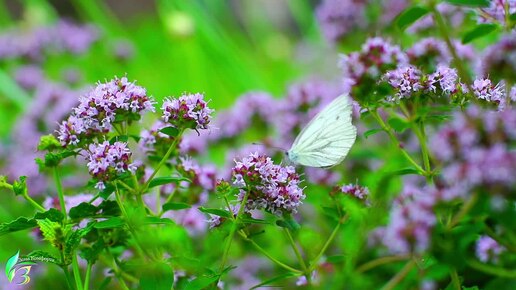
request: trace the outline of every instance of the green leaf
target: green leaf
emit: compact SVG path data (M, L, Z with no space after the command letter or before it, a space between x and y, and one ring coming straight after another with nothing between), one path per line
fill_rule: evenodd
M229 212L225 210L214 208L209 208L199 207L198 209L202 212L204 213L211 214L222 217L227 218L231 218L232 216L233 215Z
M173 127L166 127L159 130L162 133L167 135L171 137L175 137L179 134L179 130L177 128Z
M91 247L83 247L80 253L80 256L91 264L93 264L97 261L99 256L106 247L106 245L103 239L99 239L94 243L93 243Z
M388 124L396 131L400 133L406 130L406 129L410 127L410 124L406 121L400 118L396 117L393 117L388 120Z
M445 0L445 2L455 5L459 6L478 7L488 7L490 4L489 0Z
M104 217L116 216L120 216L121 215L121 211L119 206L117 202L113 200L104 200L97 208L101 211L100 215Z
M219 275L212 275L208 276L202 276L198 277L191 281L186 285L185 290L191 290L206 289L209 285L214 283L219 279Z
M140 289L145 290L168 290L172 289L173 284L174 280L174 273L172 269L168 264L164 263L157 263L148 267L142 268L142 273L140 279Z
M165 218L154 217L150 216L151 217L145 217L144 222L144 224L175 224L171 219Z
M512 13L509 18L511 22L512 21L516 21L516 13Z
M67 237L65 241L64 252L65 259L64 263L67 265L71 264L73 257L74 254L75 256L75 251L78 247L80 243L82 238L91 231L96 223L92 222L93 223L90 223L84 228L79 229L71 232Z
M295 276L295 274L291 273L286 273L272 278L262 282L262 283L255 285L249 289L256 289L264 286L271 285L272 284ZM282 288L281 286L280 288Z
M13 190L16 196L17 195L24 195L28 194L28 190L26 182L26 176L20 176L19 179L19 181L14 181L13 186Z
M6 223L0 224L0 236L10 233L23 230L34 228L38 226L37 221L39 219L47 219L51 221L57 222L61 222L63 218L62 213L56 209L51 209L46 212L41 213L37 213L33 218L29 219L25 217L20 217L13 221Z
M388 175L393 176L410 175L419 175L420 173L419 171L413 168L407 168L403 169L394 171L388 173Z
M118 136L115 136L109 140L109 142L111 145L115 143L116 142L120 142L127 143L129 138L129 136L127 135L122 135Z
M122 227L125 223L123 219L119 217L113 217L106 220L98 222L94 225L94 228L101 229L114 228L118 228Z
M283 220L277 220L275 224L281 227L286 228L293 231L296 231L300 229L300 225L289 215L287 216L285 216Z
M186 181L190 182L190 180L186 178L182 177L158 177L153 179L152 179L149 184L149 188L171 183L176 183L176 184L182 181Z
M429 13L429 10L423 7L419 6L414 6L407 9L400 14L397 18L396 23L399 29L404 30L416 21L425 15Z
M484 23L476 25L476 27L466 33L462 39L462 43L466 44L478 38L480 38L489 34L496 30L498 27L498 25L494 24L487 23Z
M69 210L69 217L73 219L81 219L95 216L99 209L95 206L91 204L86 202L83 202L78 205L74 207Z
M385 131L382 129L372 129L368 130L363 134L366 139L370 136L380 132Z
M10 258L9 259L6 264L5 271L5 273L8 278L9 282L11 282L14 277L14 271L12 271L18 260L19 256L19 250L17 253Z
M271 224L271 222L265 220L259 219L255 219L251 217L243 216L241 216L240 220L242 223L249 224Z
M190 205L186 203L179 203L170 202L163 204L162 208L163 212L169 211L172 210L179 210L191 208L191 205Z
M101 194L99 194L101 198L106 199L114 192L115 188L112 184L108 183L105 183L105 187L106 186L104 190L99 193Z

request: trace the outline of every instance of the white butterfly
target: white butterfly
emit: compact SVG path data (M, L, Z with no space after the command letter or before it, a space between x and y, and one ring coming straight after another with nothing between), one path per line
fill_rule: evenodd
M328 105L311 120L296 138L290 150L286 153L289 159L294 163L311 167L331 167L338 164L343 161L356 139L357 133L356 127L351 122L351 117L352 107L348 95L341 95L334 100Z

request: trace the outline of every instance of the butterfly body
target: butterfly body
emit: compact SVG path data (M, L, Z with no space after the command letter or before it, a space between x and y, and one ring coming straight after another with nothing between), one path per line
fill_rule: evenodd
M308 123L295 140L291 148L287 153L288 158L294 163L305 166L314 167L326 168L334 166L342 162L348 153L355 141L357 132L356 127L352 125L351 118L352 106L347 95L341 95L334 100L320 112Z

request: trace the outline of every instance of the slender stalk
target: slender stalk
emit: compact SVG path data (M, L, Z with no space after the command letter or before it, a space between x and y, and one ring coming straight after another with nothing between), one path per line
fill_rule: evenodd
M349 216L347 215L341 218L341 219L332 232L324 245L321 249L318 254L310 263L309 272L313 271L317 265L318 262L329 246L333 241L336 236L336 235L340 229L341 225L347 220Z
M456 269L452 269L450 272L451 282L453 286L453 289L457 290L461 290L462 289L460 280L457 272Z
M395 288L408 274L416 265L416 264L413 260L409 260L406 264L402 269L402 270L395 275L388 283L381 288L383 290L390 290Z
M398 256L388 256L379 258L368 262L363 264L356 269L357 273L362 273L370 270L376 267L394 262L402 261L410 259L410 255L400 255Z
M69 271L68 266L64 265L63 266L60 267L62 268L65 275L65 278L67 282L69 290L70 289L75 289L75 288L72 282ZM64 249L60 251L61 256L61 260L63 264L65 263L64 253Z
M39 204L35 201L26 193L26 192L22 194L22 197L27 201L34 207L39 211L44 212L46 209ZM8 182L3 182L0 184L0 188L6 188L12 191L13 191L13 187L12 185L7 183Z
M418 124L414 126L412 126L414 131L415 132L420 144L421 148L421 152L424 166L428 183L430 183L433 181L431 165L430 164L430 155L429 150L427 145L427 141L424 124L422 122L418 122Z
M429 7L434 17L437 26L446 44L449 51L452 56L454 65L455 65L461 78L467 86L469 92L474 92L471 88L471 79L464 66L456 51L455 47L452 42L449 33L450 29L446 27L446 25L440 12L437 10L435 1L431 1Z
M120 180L117 180L118 184L119 184L130 192L133 193L135 192L135 190L129 186L129 185L124 182Z
M302 274L303 272L285 264L280 261L276 259L266 251L253 240L246 235L242 230L238 231L238 232L242 238L246 241L250 242L256 249L270 260L279 266L291 272L299 274Z
M76 253L74 251L72 259L72 266L74 278L76 285L77 290L83 290L83 287L82 280L78 263L78 261Z
M290 229L284 228L284 232L285 232L288 238L290 244L298 260L300 265L303 270L308 281L310 280L310 272L306 265L302 256L295 241L294 240L289 230Z
M420 174L424 175L426 174L424 169L420 166L418 164L402 147L402 146L392 131L390 127L386 125L386 124L376 110L371 110L370 112L373 117L375 118L382 128L389 136L391 140L395 143L402 153L405 158L420 172Z
M451 222L447 225L447 229L450 230L461 221L464 216L471 210L476 203L478 199L479 195L478 192L474 192L470 199L465 203L463 205L459 212L455 215L452 217Z
M84 290L89 290L89 283L91 275L92 268L92 264L89 262L88 261L86 272L84 283Z
M58 169L57 167L53 167L53 171L54 179L56 186L56 188L58 195L60 203L61 210L63 214L64 218L64 220L62 221L66 222L67 218L67 214L65 202L64 198L64 194Z
M234 235L237 229L239 220L242 213L243 213L250 191L249 185L247 189L241 204L240 202L240 207L236 217L233 218L233 222L224 251L221 264L219 269L221 273L222 272L224 268L228 258L229 252Z
M177 145L185 129L181 129L164 156L158 164L149 178L141 189L141 193L144 193L147 189L149 185L150 182L158 172L161 168L168 160L173 151Z
M488 236L489 236L497 242L503 246L510 251L516 253L516 245L513 245L509 242L508 242L504 239L495 233L489 226L485 225L485 230Z
M514 279L516 278L516 270L503 268L487 264L484 264L475 260L468 260L467 263L469 266L479 271L495 276Z

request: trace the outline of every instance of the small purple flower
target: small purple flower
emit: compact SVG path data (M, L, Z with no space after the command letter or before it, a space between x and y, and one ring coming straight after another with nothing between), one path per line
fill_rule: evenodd
M449 95L457 91L458 79L458 75L456 70L447 66L439 65L434 73L430 74L426 80L425 87L430 91L435 93L437 90L445 94L445 95Z
M192 186L197 186L201 188L206 192L214 189L216 184L216 179L217 171L215 165L205 165L201 166L193 159L189 157L180 157L180 164L178 164L178 171L182 173L182 175L192 181Z
M248 190L248 199L245 208L247 212L254 209L263 209L276 215L280 215L284 212L295 213L305 197L303 190L299 186L300 181L299 176L295 171L295 167L289 166L274 165L270 157L268 157L254 153L246 157L235 161L236 164L232 171L232 175L233 185L241 189L237 199L241 201Z
M478 99L487 101L488 102L494 103L498 106L499 110L505 109L505 102L506 104L505 96L505 92L504 87L502 83L496 84L498 85L493 85L490 79L476 79L472 86L473 93Z
M415 93L421 90L423 87L421 84L421 78L422 74L419 70L412 66L408 66L389 71L383 76L387 81L396 91L397 100L405 98L409 98Z
M504 247L498 244L495 240L488 236L481 236L476 243L476 255L479 260L485 263L491 262L496 263L499 259L500 255L505 251Z
M507 17L506 12L510 15L516 12L516 0L491 0L489 8L483 8L479 10L478 21L480 23L489 23L498 22L505 25L509 25L506 23Z
M204 100L204 96L198 93L196 94L186 94L181 96L177 99L166 98L161 108L163 112L162 119L166 122L171 124L176 127L181 127L188 124L191 128L198 130L201 129L208 129L208 125L211 120L211 114L213 110L209 108Z
M77 145L81 142L83 137L89 137L101 133L106 133L110 131L117 115L127 116L132 115L139 116L148 111L154 112L154 100L146 95L146 90L142 87L138 86L133 83L128 81L126 77L116 78L106 83L100 83L92 90L83 96L79 98L79 105L73 109L72 115L67 120L62 122L58 131L58 138L63 146L73 145ZM132 120L132 117L127 120Z
M365 201L368 198L369 194L369 190L367 187L361 186L357 184L350 184L339 187L339 191L346 195L349 195L361 200Z
M88 157L87 155L89 173L100 182L95 187L102 190L105 186L104 182L113 180L121 174L125 172L133 172L136 170L136 166L130 162L131 156L132 154L127 146L127 143L117 142L111 145L107 140L100 144L90 144L88 151Z

